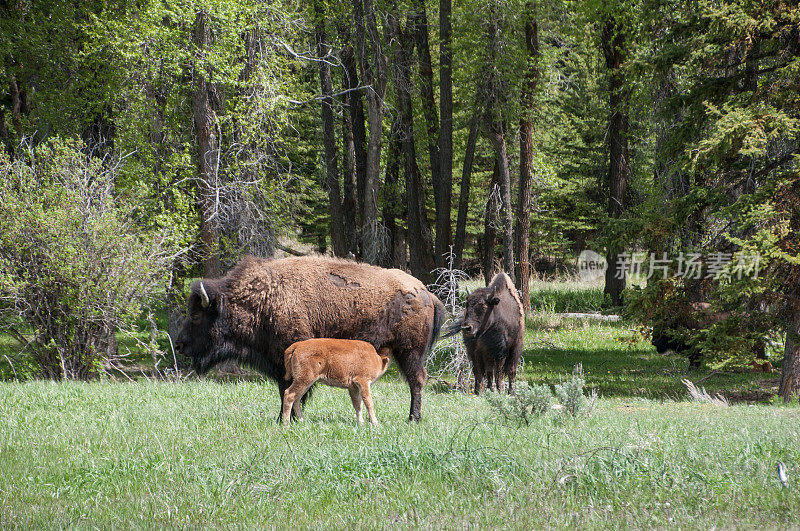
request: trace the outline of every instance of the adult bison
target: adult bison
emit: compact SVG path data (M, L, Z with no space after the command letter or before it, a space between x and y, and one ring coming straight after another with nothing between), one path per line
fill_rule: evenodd
M504 376L508 376L509 387L508 392L512 393L517 370L523 349L524 323L524 312L518 293L509 277L504 273L498 273L487 286L468 294L463 318L450 326L450 335L461 330L469 358L472 364L475 381L475 394L483 392L483 381L487 378L490 391L494 385L500 392Z
M203 374L222 361L232 359L255 368L277 382L281 399L290 382L285 379L284 351L294 342L311 338L357 339L369 342L377 349L389 347L411 389L410 421L420 420L421 392L426 375L424 364L426 355L437 338L444 316L444 306L419 280L399 270L390 270L345 260L323 257L298 257L270 260L249 257L244 259L223 278L197 281L192 285L188 305L188 316L176 342L177 349L191 358L197 373Z

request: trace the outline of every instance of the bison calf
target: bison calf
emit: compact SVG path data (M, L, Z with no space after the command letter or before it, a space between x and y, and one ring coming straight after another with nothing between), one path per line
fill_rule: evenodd
M348 389L359 423L363 423L362 414L362 399L366 405L372 425L377 423L369 386L385 373L388 367L390 350L385 347L378 353L370 343L357 340L331 339L309 339L293 343L285 352L284 357L286 372L285 379L292 382L283 395L282 420L284 425L288 424L292 408L297 419L302 419L301 402L297 399L303 396L315 382L320 381L329 385Z

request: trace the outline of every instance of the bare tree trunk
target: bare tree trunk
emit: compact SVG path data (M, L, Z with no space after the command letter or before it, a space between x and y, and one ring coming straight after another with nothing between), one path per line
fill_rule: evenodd
M389 233L391 254L389 263L392 267L405 268L405 239L402 235L402 229L397 222L397 218L402 216L402 197L399 180L400 162L402 155L401 135L399 121L395 120L392 124L390 134L388 158L386 165L386 177L384 185L383 223ZM402 245L402 251L398 248Z
M359 82L357 63L353 47L350 43L351 35L348 27L343 24L339 26L340 37L346 43L342 51L342 57L344 84L348 104L349 112L349 119L352 130L353 151L355 167L355 181L357 185L357 209L354 213L356 220L353 230L354 234L357 227L363 225L364 213L364 201L366 185L366 166L367 162L365 118L362 97L362 91L357 89ZM352 246L359 247L354 238L351 242L351 251L356 255L360 254L356 251L352 251Z
M494 269L494 253L496 245L496 232L494 226L495 221L494 216L496 209L494 189L499 183L500 164L498 157L495 157L494 168L488 190L484 218L484 245L483 268L483 274L487 287L493 277Z
M397 94L399 116L408 211L408 240L410 255L410 266L413 275L427 283L430 279L431 272L435 267L433 256L433 244L426 214L424 189L416 157L411 94L409 65L413 51L413 42L408 32L402 30L394 8L388 17L390 37L394 44L393 51L394 59L392 67L392 74Z
M412 25L419 61L423 112L427 126L427 138L436 213L435 261L436 267L443 267L445 263L445 255L449 252L452 241L452 231L450 218L451 212L452 188L452 169L447 179L442 173L438 142L440 132L434 90L432 60L429 46L427 13L424 0L413 0L409 21Z
M513 209L511 201L511 183L505 135L505 125L502 115L502 102L506 101L499 77L499 72L496 65L501 56L500 27L498 21L498 17L502 16L494 4L487 29L490 53L487 69L486 118L488 135L494 147L498 164L498 175L502 201L503 239L503 268L514 281L515 276L513 242Z
M523 114L520 120L520 170L517 212L516 241L518 271L517 278L517 287L522 293L522 301L523 309L526 313L530 311L530 267L529 244L533 149L533 117L534 95L539 77L538 60L539 55L538 46L538 28L535 11L537 6L534 1L528 1L525 7L525 43L528 56L528 63L525 75L521 105Z
M475 149L479 131L480 117L482 113L482 102L478 101L472 118L470 122L469 134L465 151L465 155L460 186L458 214L454 244L454 265L456 269L460 269L463 261L463 251L465 243L466 233L466 226L469 207L469 197L471 180L471 176Z
M315 37L317 49L319 71L322 99L321 104L321 114L323 130L324 155L326 170L326 186L328 190L330 221L330 233L334 254L341 257L347 255L347 248L344 231L341 196L340 192L334 118L332 106L332 85L330 65L326 58L329 56L325 23L325 12L320 0L315 0L314 4L315 18Z
M442 186L447 188L447 205L445 213L440 218L437 205L437 256L442 256L441 247L438 242L438 236L446 222L447 238L449 242L451 228L450 213L452 198L453 164L453 115L452 78L451 17L452 0L440 0L439 4L440 48L440 121L439 140L440 182ZM460 263L461 254L457 255ZM463 251L463 234L462 236L462 253ZM467 197L469 187L468 183L467 188ZM459 204L459 215L461 210Z
M610 160L609 175L609 188L610 192L608 212L611 217L615 219L620 217L626 209L626 196L629 152L628 139L628 117L627 112L628 94L622 74L621 65L624 58L625 37L622 27L610 15L605 22L601 37L601 42L607 67L610 71L609 97L611 113L608 130ZM607 258L608 267L606 271L604 294L608 296L613 306L622 305L622 292L626 285L625 272L617 273L618 249L611 249Z
M373 0L353 0L353 12L356 29L356 50L360 65L362 81L371 86L366 95L368 113L369 133L366 162L366 171L364 197L364 213L362 227L362 239L364 239L364 259L370 263L376 263L381 253L381 242L377 240L378 207L377 200L380 182L380 158L382 143L383 102L385 95L387 80L387 70L386 59L382 52L382 47L375 13Z
M791 314L787 321L787 329L785 345L785 352L782 367L779 391L779 395L787 402L796 397L800 397L800 310L792 307L790 310Z
M502 203L501 212L503 227L503 267L507 274L514 280L515 275L513 247L513 209L511 201L510 174L504 130L502 122L495 117L486 124L496 154L498 169L498 177ZM490 100L488 107L493 106ZM494 114L490 111L490 117Z
M342 121L343 151L343 189L342 210L343 226L347 245L348 255L354 257L358 256L357 228L358 224L358 210L356 164L355 146L351 116L348 108L354 103L349 93L344 93L343 98Z
M195 62L195 77L197 84L193 99L194 125L197 133L199 174L198 185L198 206L200 217L201 254L203 261L203 275L207 278L213 278L221 275L218 231L211 221L217 205L216 193L219 188L219 140L217 136L217 118L213 107L219 106L217 90L209 80L209 67L202 64L207 49L212 43L211 31L208 25L208 15L200 10L196 16L193 39L198 52Z

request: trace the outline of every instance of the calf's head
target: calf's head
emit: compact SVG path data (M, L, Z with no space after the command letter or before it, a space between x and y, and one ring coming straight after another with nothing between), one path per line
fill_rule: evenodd
M188 300L188 312L182 328L175 341L175 347L177 352L186 356L192 360L194 370L199 374L204 374L217 364L236 355L236 351L231 343L225 339L227 322L225 314L224 296L219 281L211 280L193 282Z

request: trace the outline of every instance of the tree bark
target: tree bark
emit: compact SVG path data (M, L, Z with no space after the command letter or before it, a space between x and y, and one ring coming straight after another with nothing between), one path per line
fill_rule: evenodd
M538 40L538 28L535 11L537 6L532 0L525 5L524 24L525 44L528 56L528 62L526 70L521 104L522 116L520 120L520 170L517 212L516 243L518 271L517 276L517 287L522 293L522 301L523 309L526 313L530 311L530 266L529 245L533 150L533 115L534 97L539 75L538 61L539 57Z
M787 320L787 328L784 358L782 366L779 390L779 395L787 402L796 397L800 397L800 310L792 307L790 311L792 313Z
M424 0L413 0L409 22L411 23L417 50L421 83L422 107L427 127L427 136L429 157L434 195L436 224L435 249L435 261L436 267L443 267L445 263L445 255L449 252L452 241L452 230L450 221L452 194L452 171L447 179L441 172L441 163L438 142L440 130L434 91L432 62L429 44L427 12Z
M496 232L494 226L495 221L494 216L496 209L494 189L498 184L499 180L500 166L499 159L496 155L492 175L487 193L487 199L485 207L484 222L484 243L483 272L485 283L488 286L493 276L494 270L494 255L496 244Z
M439 82L440 94L440 124L438 144L440 168L439 173L442 186L447 188L447 203L446 212L440 217L437 210L437 238L446 222L447 239L449 243L451 227L450 213L452 198L453 164L453 117L451 23L452 0L440 0L439 4L440 10L439 16L440 36L440 78ZM440 250L442 246L437 243L437 256L441 256ZM467 195L468 197L469 184L467 184ZM462 252L463 250L463 234L462 236ZM458 256L459 262L462 257Z
M496 155L498 170L498 183L500 187L501 199L501 214L503 226L502 236L503 244L503 267L506 273L514 280L515 275L513 247L513 208L511 202L510 171L508 162L507 149L503 124L497 117L491 118L494 113L490 111L487 127ZM491 98L487 106L492 108Z
M403 217L402 198L399 179L400 169L400 160L402 156L402 144L399 123L396 119L392 124L390 135L388 158L386 165L386 177L384 186L383 222L389 234L390 241L391 257L388 265L401 269L405 268L405 239L402 234L402 228L397 222L397 217Z
M515 277L513 242L513 209L511 201L511 183L505 135L505 125L502 115L502 102L506 100L501 85L500 75L496 65L501 56L500 28L498 19L500 12L490 14L491 18L487 27L490 52L487 67L487 91L486 112L487 132L495 150L498 166L498 176L502 202L503 238L503 268L513 281Z
M351 35L348 27L341 23L339 30L340 36L345 43L341 53L343 69L344 85L348 105L350 124L352 128L353 154L354 158L355 172L357 210L353 213L356 217L356 222L353 228L353 232L363 224L365 188L366 184L366 158L367 160L365 118L362 95L362 91L356 89L359 85L358 69L354 49L350 43ZM351 252L353 246L358 247L358 243L354 238L351 242ZM359 255L357 249L353 254Z
M465 151L465 155L460 186L460 190L458 212L454 245L454 268L460 269L463 262L463 250L465 245L466 233L466 226L469 207L469 199L471 180L471 176L475 149L479 132L480 118L482 111L482 102L478 101L472 118L470 122L469 134Z
M358 241L357 237L358 213L357 178L355 145L353 129L349 107L354 104L349 92L343 95L342 122L343 150L343 184L342 215L348 255L354 258L358 256ZM346 78L346 72L342 74Z
M609 151L609 189L610 193L608 211L611 218L617 219L625 212L629 154L628 137L628 119L627 108L629 92L626 88L621 67L625 51L625 35L622 28L612 16L608 15L602 31L601 42L607 66L610 72L609 91L609 98L611 114L608 127ZM610 249L607 259L608 267L606 271L604 294L609 297L612 306L622 305L622 292L626 285L625 272L617 275L617 266L618 249Z
M332 103L332 85L330 65L327 59L328 55L327 35L325 25L325 12L320 0L315 0L314 4L315 20L315 38L317 50L320 82L322 98L320 102L323 133L324 156L326 171L326 186L328 190L330 222L330 232L334 255L342 257L347 255L347 247L344 230L341 196L339 182L337 152L334 118Z
M380 180L380 160L382 141L383 102L385 95L387 80L387 70L386 59L382 52L382 47L375 13L373 0L353 0L353 12L356 29L356 49L363 81L370 86L366 95L369 127L369 134L367 148L362 237L365 262L376 263L383 252L378 223L378 206L377 199Z
M431 272L435 267L433 252L433 243L426 213L424 189L416 158L410 73L408 69L413 51L413 42L409 33L401 28L395 8L388 16L390 38L394 43L392 73L397 96L406 190L408 214L408 240L411 270L413 275L427 283L431 280Z
M212 221L217 207L216 193L219 188L219 140L217 136L217 120L213 105L218 99L217 89L209 80L211 68L202 65L206 51L212 42L211 32L208 23L208 15L201 10L196 16L193 38L197 51L195 62L195 70L196 88L193 97L193 113L198 145L198 196L197 200L200 219L201 256L203 261L203 275L207 278L214 278L221 275L221 265L219 251L219 235L216 226Z

